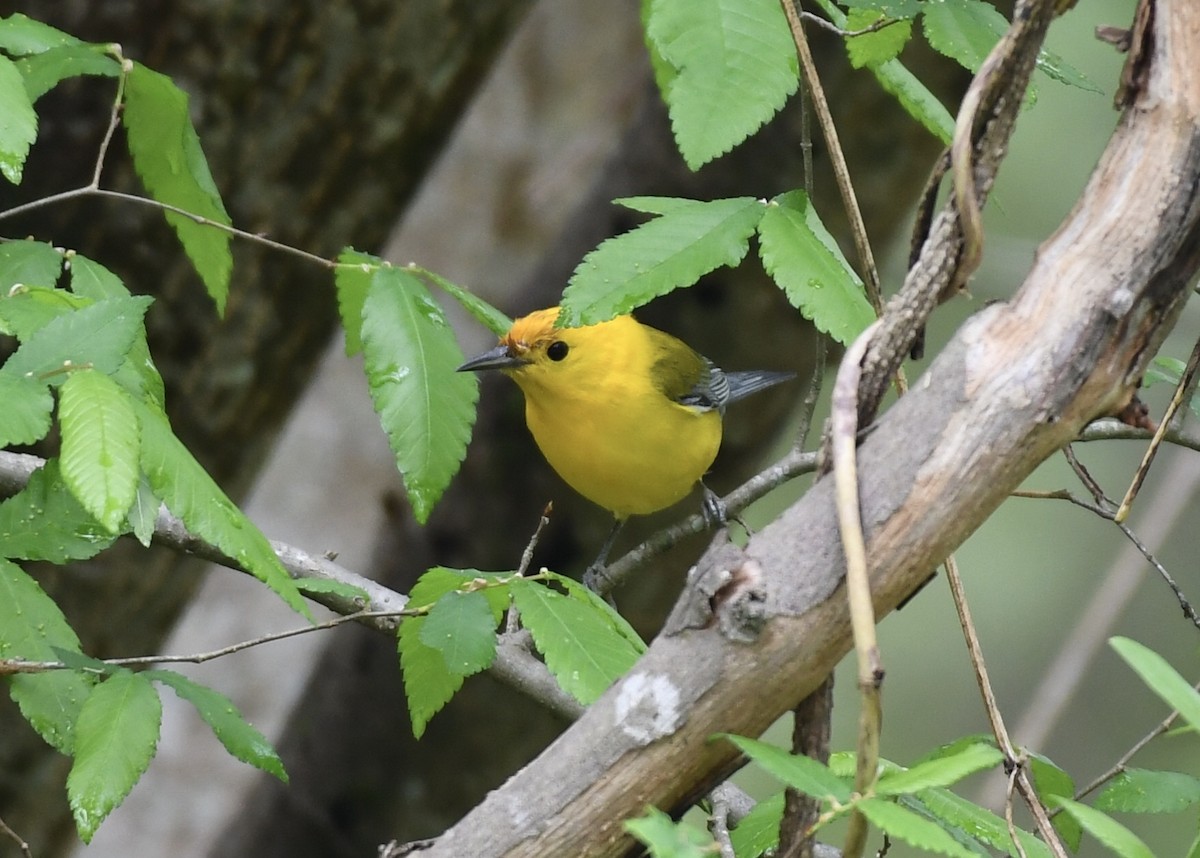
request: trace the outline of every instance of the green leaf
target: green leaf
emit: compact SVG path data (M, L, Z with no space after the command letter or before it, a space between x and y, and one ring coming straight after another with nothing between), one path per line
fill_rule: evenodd
M228 752L236 758L274 776L284 783L288 783L288 776L279 756L268 740L244 718L228 698L215 690L199 684L174 671L153 668L141 674L147 679L160 682L168 686L182 699L192 704Z
M806 794L823 801L834 800L843 804L849 802L852 794L850 786L823 764L806 756L791 754L782 749L761 741L729 734L718 734L732 743L743 753L777 779Z
M58 461L53 459L33 473L22 491L0 503L0 556L29 560L43 560L60 564L69 560L90 558L111 544L115 538L87 512L67 487L61 475Z
M204 156L199 139L189 116L187 95L165 76L135 62L127 80L123 118L135 170L153 198L160 202L226 226L231 223ZM225 307L232 267L230 233L174 212L166 212L166 218L173 228L221 314Z
M868 798L856 802L854 806L874 825L895 840L900 840L925 851L960 858L977 858L977 854L959 843L936 823L890 801Z
M636 662L639 652L627 639L615 630L605 614L539 583L522 579L512 583L511 590L514 603L520 612L522 624L529 630L550 671L564 690L586 706L595 701Z
M1135 641L1122 637L1113 637L1109 643L1153 691L1175 710L1195 729L1200 729L1200 694L1164 659L1154 651Z
M143 317L152 300L148 297L106 299L52 319L25 340L5 365L7 371L16 374L26 374L54 385L63 384L70 373L62 371L68 367L91 367L105 374L114 374L124 362L139 334L144 334Z
M729 834L737 858L757 857L778 846L779 838L779 829L785 807L785 793L779 792L757 803Z
M445 316L418 277L405 270L384 264L374 272L364 304L362 333L366 371L371 397L396 459L415 518L423 524L463 460L475 415L479 383L472 373L456 373L454 369L465 360Z
M362 337L363 307L369 287L376 272L384 262L380 258L356 251L348 247L338 256L338 264L333 271L339 314L344 330L346 356L352 356L362 351Z
M448 592L434 603L419 631L420 640L423 644L440 651L450 672L468 676L490 667L496 652L496 620L483 592Z
M56 47L81 43L77 38L55 28L20 13L16 13L0 20L0 49L13 56L21 56L37 53Z
M441 652L423 643L420 639L421 629L425 621L425 617L406 617L401 620L397 639L406 697L414 738L421 738L431 718L438 713L461 687L464 681L464 676L449 669Z
M647 645L638 633L620 613L602 597L578 581L544 569L541 574L545 575L564 589L569 597L585 604L602 616L618 634L622 636L634 649L640 655L646 651Z
M0 558L0 658L34 661L54 661L56 648L79 651L79 640L58 607L31 577L10 561ZM69 755L73 752L75 723L81 707L91 690L94 679L74 671L60 670L34 674L16 674L10 678L10 693L25 718L45 741L61 753Z
M50 431L53 399L46 384L24 376L15 376L0 368L0 401L4 406L0 411L0 448L21 444L30 444L44 437Z
M74 762L67 780L67 794L80 838L88 844L101 823L125 798L146 769L156 750L161 719L161 702L152 685L144 676L127 671L120 671L96 686L83 705L77 721Z
M715 854L713 837L683 821L676 823L666 814L654 807L648 807L642 817L626 820L623 824L625 829L647 847L650 858L710 858Z
M161 502L154 494L144 476L140 479L134 503L129 511L128 522L129 529L137 540L145 547L149 547L153 537Z
M20 184L25 161L31 146L37 135L37 117L22 77L14 62L6 57L0 56L0 173L14 185Z
M677 288L690 285L718 267L738 265L749 249L749 240L765 210L761 203L751 197L703 201L681 201L666 213L626 233L604 241L581 261L564 291L559 326L567 327L599 322L627 312Z
M661 58L674 72L664 90L676 143L687 164L694 170L742 142L778 112L798 85L800 67L783 8L773 0L651 0L646 17L646 34Z
M1200 779L1188 774L1170 771L1157 771L1129 768L1118 774L1097 797L1094 803L1095 809L1104 812L1149 813L1175 813L1180 812L1200 802Z
M993 848L1014 856L1019 854L1014 846L1005 820L988 810L944 789L930 789L921 792L915 800L924 811L934 818L940 820L947 830L957 830ZM1051 858L1049 847L1029 833L1019 829L1016 833L1027 858Z
M22 77L25 89L31 102L35 102L64 79L84 75L96 75L114 77L120 75L120 65L115 58L109 55L106 45L74 44L54 48L20 59L15 64Z
M1075 789L1074 780L1068 773L1048 758L1039 754L1029 753L1029 764L1035 790L1045 803L1049 804L1054 797L1073 797ZM1059 814L1052 819L1053 826L1071 851L1077 851L1082 838L1082 831L1078 823L1068 814Z
M14 285L53 287L57 282L63 265L63 257L53 246L47 243L30 240L17 240L8 242L0 242L0 295L8 296Z
M295 584L283 567L267 539L226 495L174 434L165 415L160 411L143 403L134 403L142 433L141 465L154 492L193 534L215 546L273 590L294 610L306 617L311 615Z
M490 331L498 336L504 335L512 327L512 320L488 303L449 280L431 271L410 266L411 270L419 273L453 298L479 321L487 327Z
M64 289L53 287L23 286L14 287L8 295L0 295L0 333L6 333L22 341L28 340L51 321L93 304L92 300L75 295Z
M406 695L414 736L419 739L431 719L453 696L463 684L464 676L449 669L441 652L421 641L426 616L402 618L398 634L398 646ZM476 570L456 570L436 567L426 571L411 588L408 606L415 609L432 605L450 592L474 586L479 582L496 581L498 576ZM508 592L506 587L489 587L480 590L488 600L494 621L498 621L507 602Z
M841 0L841 4L849 10L867 10L881 12L884 16L895 19L916 17L924 7L922 0ZM853 29L840 24L841 29Z
M62 433L61 466L65 482L82 505L112 534L118 535L136 495L139 479L139 425L133 406L124 390L106 375L92 370L73 372L61 388L59 418Z
M129 297L130 293L118 276L101 264L72 250L66 253L66 265L70 275L71 290L78 295L97 301L113 298Z
M803 191L796 190L777 197L769 205L758 226L764 267L784 292L790 302L819 329L843 344L850 344L874 319L874 313L865 296L863 285L820 220Z
M892 796L904 793L912 793L935 787L947 787L967 776L981 770L993 767L1003 760L1003 754L995 747L985 744L973 744L961 749L958 753L918 764L908 769L883 775L876 784L875 793L882 796Z
M1186 362L1173 358L1161 356L1154 358L1151 366L1147 367L1141 387L1147 388L1159 383L1168 383L1173 386L1178 385L1186 369Z
M298 589L307 596L326 594L332 594L344 599L353 601L364 608L370 603L370 595L363 589L350 584L332 579L302 578L295 581Z
M1135 835L1125 827L1103 813L1087 805L1062 797L1056 797L1054 802L1070 815L1090 834L1111 850L1124 858L1154 858L1152 851Z
M873 67L896 58L912 36L912 20L900 17L877 31L846 37L847 52L852 66L856 68ZM863 30L888 17L887 13L877 9L852 9L847 18L846 29L853 32Z

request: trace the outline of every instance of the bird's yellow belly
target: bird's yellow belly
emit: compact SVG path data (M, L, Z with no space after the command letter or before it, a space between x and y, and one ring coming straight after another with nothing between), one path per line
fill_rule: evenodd
M622 519L632 515L648 514L675 504L687 495L712 464L721 441L721 420L717 411L699 412L678 405L656 409L651 420L631 409L544 409L527 400L526 419L535 440L550 465L575 491ZM566 412L580 419L567 419Z

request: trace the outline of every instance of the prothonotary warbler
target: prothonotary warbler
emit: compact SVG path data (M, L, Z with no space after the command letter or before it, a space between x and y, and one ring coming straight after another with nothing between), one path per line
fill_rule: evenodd
M654 513L683 499L705 474L717 454L722 434L722 418L727 404L792 377L793 373L765 371L725 372L677 338L642 324L628 314L592 326L555 328L559 307L534 312L515 321L498 346L464 363L458 371L500 370L515 380L524 393L526 424L551 467L577 492L615 515L618 528L629 516ZM616 532L615 527L593 568L603 565Z

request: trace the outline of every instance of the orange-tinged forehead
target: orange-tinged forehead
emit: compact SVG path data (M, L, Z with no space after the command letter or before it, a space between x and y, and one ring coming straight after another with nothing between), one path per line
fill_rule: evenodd
M553 307L534 312L514 321L512 327L502 340L509 348L521 352L533 348L539 343L554 338L555 332L554 323L559 313L559 307Z

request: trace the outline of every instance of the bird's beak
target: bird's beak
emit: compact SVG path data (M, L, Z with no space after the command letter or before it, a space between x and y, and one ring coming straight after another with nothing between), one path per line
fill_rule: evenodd
M458 367L456 371L479 371L499 369L515 369L525 365L527 361L522 358L512 354L508 346L502 344L469 360Z

